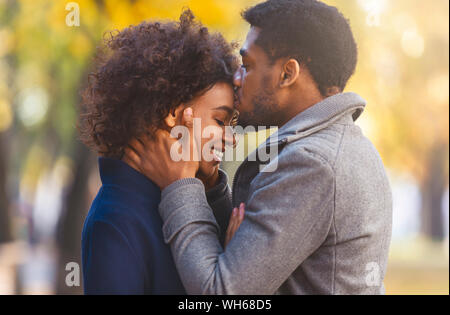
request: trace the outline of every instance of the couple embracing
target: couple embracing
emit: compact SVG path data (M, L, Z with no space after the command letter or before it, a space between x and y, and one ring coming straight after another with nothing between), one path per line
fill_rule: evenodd
M209 32L187 8L176 22L146 22L124 29L107 41L83 94L79 126L81 139L98 153L102 185L85 221L82 238L83 279L85 294L382 294L391 234L392 198L388 180L379 154L355 123L364 110L366 103L358 94L343 92L357 65L357 47L348 21L336 8L315 0L268 0L244 11L242 16L251 26L240 52L241 60L235 54L235 45L227 43L220 34ZM233 133L225 131L237 126L275 126L279 129L260 146L265 149L276 147L278 154L268 162L247 158L238 169L231 191L226 173L219 168L225 150L236 143ZM199 158L173 160L173 149L178 140L170 136L172 128L182 126L193 132L195 119L201 119L201 128L211 129L200 140L189 138L191 152L203 152Z

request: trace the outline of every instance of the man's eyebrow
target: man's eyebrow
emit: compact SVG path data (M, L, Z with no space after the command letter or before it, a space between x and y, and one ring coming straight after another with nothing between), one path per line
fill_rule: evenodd
M232 115L234 113L234 109L230 108L229 106L223 105L224 106L220 106L213 109L214 110L221 110L226 111L228 115Z

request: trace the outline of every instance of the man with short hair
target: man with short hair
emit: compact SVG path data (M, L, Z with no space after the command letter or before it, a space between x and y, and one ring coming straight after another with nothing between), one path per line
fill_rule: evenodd
M224 177L213 190L206 192L202 182L194 178L198 162L172 162L168 150L160 149L175 140L161 134L156 143L149 143L133 157L144 173L163 189L159 212L164 222L163 231L166 242L170 244L177 268L188 294L382 294L391 235L392 199L388 180L379 154L355 123L365 108L365 101L356 93L342 93L356 66L357 48L348 22L336 8L315 0L269 0L246 10L242 16L252 25L241 51L243 64L235 75L241 126L278 126L279 130L264 143L263 147L277 146L279 155L262 168L260 161L244 161L235 175L232 198ZM228 217L232 206L246 205L245 220L224 251L219 241L219 233L226 223L215 218Z

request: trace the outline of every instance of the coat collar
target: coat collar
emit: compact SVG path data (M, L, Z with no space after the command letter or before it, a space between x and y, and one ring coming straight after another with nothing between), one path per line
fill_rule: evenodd
M132 193L138 193L144 198L150 200L160 198L160 188L144 175L137 171L121 160L103 157L99 157L98 161L101 180L103 185L119 187Z
M277 145L281 143L289 143L317 132L325 128L334 122L350 114L354 122L357 120L365 109L366 102L362 97L355 93L341 93L327 98L302 112L293 118L266 140L266 145Z

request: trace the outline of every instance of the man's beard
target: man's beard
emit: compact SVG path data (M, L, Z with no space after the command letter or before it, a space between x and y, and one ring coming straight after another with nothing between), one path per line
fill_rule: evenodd
M273 89L269 87L268 80L264 79L263 82L261 92L257 95L253 95L251 102L253 106L253 112L241 112L239 118L239 125L244 128L249 126L253 126L257 130L258 126L263 126L267 127L278 126L279 107L275 97L275 93Z

